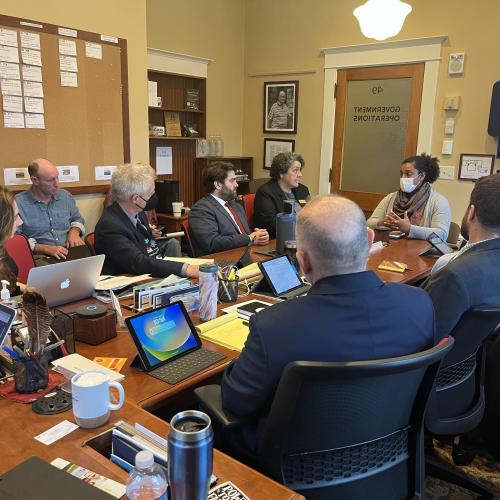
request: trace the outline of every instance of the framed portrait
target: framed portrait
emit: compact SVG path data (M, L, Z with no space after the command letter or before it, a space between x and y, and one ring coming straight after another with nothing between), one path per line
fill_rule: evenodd
M297 133L297 128L298 94L299 81L283 81L281 82L264 82L264 133Z
M459 174L458 179L460 180L475 181L482 177L492 174L495 161L495 155L483 154L461 154L460 159Z
M274 139L264 138L264 162L263 164L265 169L270 169L272 161L275 156L280 153L294 152L295 146L295 140L283 139Z

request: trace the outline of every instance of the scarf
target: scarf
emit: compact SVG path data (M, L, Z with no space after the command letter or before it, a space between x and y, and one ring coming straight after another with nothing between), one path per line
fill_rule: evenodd
M398 190L393 206L393 210L398 216L403 217L406 212L411 224L414 225L420 225L423 215L423 213L431 193L431 187L428 182L424 182L421 186L416 189L413 193L406 193L401 190Z

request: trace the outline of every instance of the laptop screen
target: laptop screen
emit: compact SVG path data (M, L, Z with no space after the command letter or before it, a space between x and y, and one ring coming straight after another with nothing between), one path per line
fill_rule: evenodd
M287 256L285 255L276 258L261 262L262 270L270 282L276 294L280 295L303 285L303 284L294 266Z
M171 359L200 346L201 343L182 303L177 302L158 309L152 310L126 319L126 323L135 343L144 366L149 370Z
M2 345L6 337L12 323L15 318L16 314L16 310L13 309L2 304L0 304L0 346Z

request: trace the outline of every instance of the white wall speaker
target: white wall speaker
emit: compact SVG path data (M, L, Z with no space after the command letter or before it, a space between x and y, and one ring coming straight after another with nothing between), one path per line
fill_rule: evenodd
M450 54L449 59L449 63L448 72L450 75L455 74L463 74L464 70L465 53L453 53L455 54Z

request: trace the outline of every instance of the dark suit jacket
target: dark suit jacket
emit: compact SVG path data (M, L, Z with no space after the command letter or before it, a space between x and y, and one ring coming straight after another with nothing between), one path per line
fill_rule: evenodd
M214 253L240 247L247 246L250 240L248 235L251 231L243 207L234 201L229 202L235 211L248 234L241 234L230 216L222 205L210 194L202 198L194 205L189 213L190 232L197 255L202 255Z
M149 274L153 276L162 277L172 274L181 275L183 264L175 262L168 262L148 256L145 241L145 237L135 226L116 201L104 211L95 228L95 250L97 254L105 254L105 259L103 270L104 274L118 275L127 273L136 275ZM148 231L149 238L153 238L146 215L141 211L139 218Z
M434 312L431 301L427 294L418 288L392 283L384 283L371 271L330 277L319 280L310 290L307 296L283 302L268 308L252 316L250 320L250 333L241 355L225 372L222 383L222 396L223 408L244 419L243 437L247 445L255 450L256 440L263 430L272 399L284 367L292 361L339 361L372 360L415 353L434 345Z
M453 330L463 313L469 309L478 306L500 306L500 238L495 238L475 245L453 260L433 275L423 286L430 295L436 311L436 330L439 338L446 336Z
M272 179L260 187L256 193L254 207L254 223L255 227L267 229L271 239L276 236L276 214L284 212L284 200L287 198L276 180ZM296 200L306 200L310 196L308 188L300 183L299 186L292 190Z

